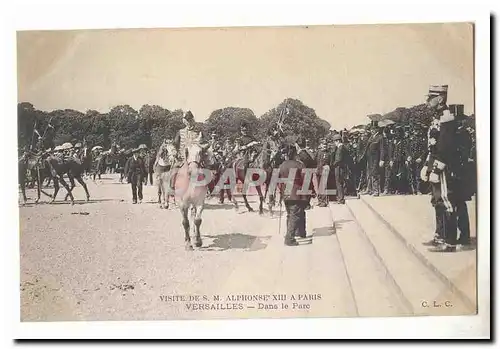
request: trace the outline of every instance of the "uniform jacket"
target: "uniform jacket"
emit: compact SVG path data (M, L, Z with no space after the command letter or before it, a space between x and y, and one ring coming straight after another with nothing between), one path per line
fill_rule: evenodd
M378 134L372 135L368 141L368 144L366 149L366 153L368 157L368 158L372 163L376 162L378 167L378 162L384 159L384 147L383 142L384 142L382 134L379 132Z
M345 145L341 143L336 149L334 154L333 167L345 168L346 167L350 164L350 158L348 150Z
M330 165L331 159L330 153L326 150L318 150L316 154L316 159L317 169L320 171L322 171L323 166L328 165Z
M286 187L286 183L279 183L279 189L284 201L293 200L308 200L309 196L305 195L301 195L296 192L301 189L303 185L304 175L301 170L305 168L301 161L291 160L286 160L280 165L279 172L279 178L288 178L290 170L294 168L297 169L294 180L292 189L290 193L285 192Z
M178 152L179 156L184 160L185 155L184 151L186 147L192 144L197 138L201 136L199 143L202 144L206 144L208 141L205 134L202 131L201 124L195 123L193 127L190 128L186 127L179 130L176 135L174 139L173 144Z

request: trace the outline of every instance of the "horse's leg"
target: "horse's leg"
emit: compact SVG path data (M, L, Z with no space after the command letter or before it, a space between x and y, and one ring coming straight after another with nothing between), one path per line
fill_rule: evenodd
M64 188L67 190L68 194L70 197L72 205L74 204L74 197L72 193L72 187L71 189L65 181L62 174L61 176L60 174L59 179ZM73 183L73 188L74 186L74 181Z
M56 176L52 176L52 179L54 183L54 193L52 198L51 203L55 201L57 195L59 190L59 181L56 174Z
M195 230L196 235L195 238L195 247L199 247L198 248L202 246L202 242L200 228L202 221L201 214L202 216L203 208L203 204L199 205L198 204L196 208L195 206L195 216L194 220Z
M183 205L181 206L182 220L182 224L184 229L185 235L185 249L192 252L193 248L191 243L190 234L190 227L188 215L189 213L189 205Z
M43 182L43 178L41 178L40 170L38 168L37 171L36 179L37 183L37 198L35 201L35 203L38 203L40 199L41 195L41 187Z
M88 202L90 199L90 195L87 187L86 184L83 179L81 175L75 177L77 181L81 184L85 191L87 200Z
M262 190L260 185L256 186L256 187L259 197L259 214L262 215L263 215L263 203L265 199L264 198L263 193L262 195Z
M27 200L26 191L26 174L21 174L21 178L22 177L19 184L20 184L24 204L26 204Z
M70 182L70 189L66 195L64 201L68 201L67 200L69 196L69 192L70 192L75 188L75 184L74 177L71 173L72 172L68 172L68 178Z

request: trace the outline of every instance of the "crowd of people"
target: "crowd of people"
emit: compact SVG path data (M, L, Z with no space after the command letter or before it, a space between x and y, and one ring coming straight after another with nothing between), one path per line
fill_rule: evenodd
M193 140L203 143L223 168L238 158L246 158L250 165L265 144L272 144L275 150L270 159L272 166L281 170L292 165L316 169L316 184L323 175L327 175L327 189L336 189L336 195L330 196L311 188L318 201L318 206L327 206L332 199L339 204L345 204L345 196L409 194L413 195L430 194L436 211L436 230L434 238L425 244L432 246L434 250L447 252L457 250L457 226L462 234L458 241L461 246L470 246L470 238L466 202L474 195L476 188L475 143L474 130L467 125L460 105L446 106L447 86L432 86L426 103L436 114L430 126L419 122L402 123L390 120L374 121L363 127L357 127L350 130L332 131L330 135L316 142L299 136L293 144L286 144L284 135L277 127L270 130L267 139L257 139L249 133L246 123L241 124L240 134L233 143L230 139L218 139L215 133L206 135L195 121L192 112L186 112L183 118L186 127L178 131L175 139L169 140L178 151L178 158L182 164L183 147ZM83 163L88 162L86 173L95 179L103 173L120 173L120 182L126 180L131 184L133 204L139 203L143 200L142 186L147 183L154 184L154 172L158 159L158 149L149 149L144 143L133 149L124 149L115 144L108 151L97 145L90 149L83 141L74 144L66 143L43 152L56 156L77 158ZM310 206L310 198L300 198L300 206L286 205L290 220L298 223L291 224L290 231L286 239L287 244L294 244L294 224L300 224L298 236L304 235L305 210Z

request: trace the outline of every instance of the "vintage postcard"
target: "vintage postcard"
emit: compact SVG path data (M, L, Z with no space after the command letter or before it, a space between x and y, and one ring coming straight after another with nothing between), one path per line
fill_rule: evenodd
M260 27L179 28L17 31L19 212L20 228L20 313L22 322L129 320L390 317L473 315L478 312L476 204L477 173L474 74L474 23L459 23Z

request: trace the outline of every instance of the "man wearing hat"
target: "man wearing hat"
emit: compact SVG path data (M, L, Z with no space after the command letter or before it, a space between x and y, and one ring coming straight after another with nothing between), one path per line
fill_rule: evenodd
M348 152L345 146L342 141L342 136L339 134L335 134L333 137L333 141L335 145L335 149L333 165L335 177L337 197L337 203L341 204L345 204L344 191L345 179L345 175L346 175L349 156Z
M434 118L428 131L428 155L421 172L422 180L430 183L432 197L431 202L435 210L436 220L436 232L433 240L423 243L434 247L430 248L430 252L456 252L457 242L457 199L459 188L457 176L460 170L459 154L456 135L457 131L457 126L455 115L451 113L446 103L447 97L448 85L430 86L426 104L435 113Z
M133 204L137 204L137 199L139 199L139 203L141 203L143 198L142 187L144 179L146 175L146 170L145 166L144 161L139 155L141 149L137 148L133 150L133 156L129 160L126 166L127 168L127 176L129 183L131 183L132 194L133 200Z
M379 196L380 190L380 169L384 164L384 154L383 137L381 131L376 122L373 125L370 138L369 138L366 150L367 160L367 190L365 193L370 194L374 196Z
M329 152L328 152L326 139L324 137L320 142L316 156L316 163L317 167L316 174L316 186L315 190L318 194L317 198L319 207L328 207L328 197L320 187L322 180L328 184L329 166L331 161L331 157ZM324 174L327 178L322 178ZM327 172L323 170L328 170ZM324 187L327 188L327 185Z
M287 214L287 230L285 235L284 244L288 246L297 246L298 244L295 237L306 238L306 216L305 209L309 199L309 195L301 195L299 191L303 187L304 175L303 170L304 166L301 162L296 160L297 150L295 146L287 146L287 159L279 166L279 177L282 179L289 178L290 171L295 170L295 177L290 185L283 183L278 184L280 192L284 202ZM287 192L287 186L291 190Z

